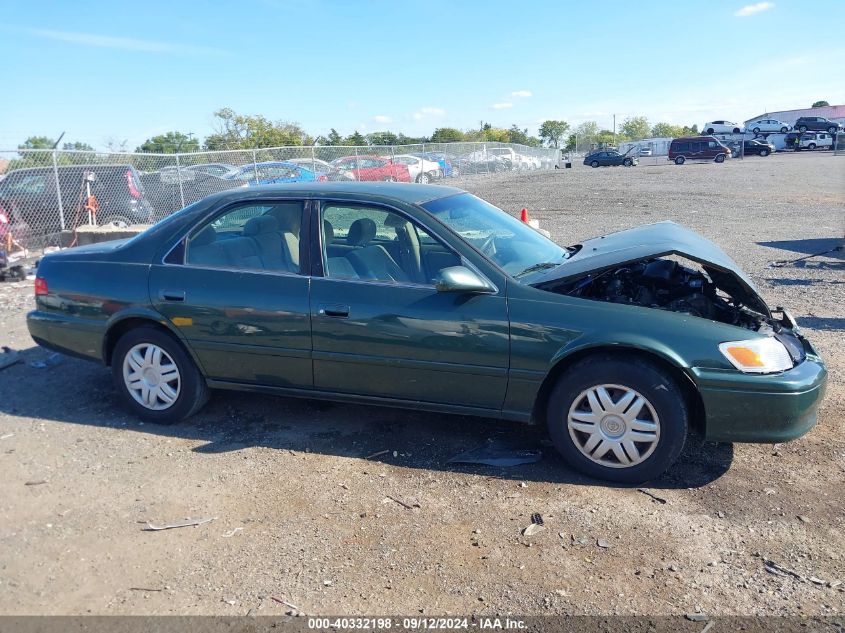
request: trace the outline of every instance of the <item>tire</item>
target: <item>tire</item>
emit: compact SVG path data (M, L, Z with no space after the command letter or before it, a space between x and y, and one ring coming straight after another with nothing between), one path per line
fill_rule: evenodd
M784 126L785 127L781 127L780 132L783 133L788 133L788 127Z
M752 131L755 135L758 135L760 132L760 128L758 127L754 127Z
M633 161L630 159L624 159L623 161L623 165L627 167L631 167L633 165Z
M724 162L726 157L725 154L719 154L715 157L714 161L717 163L722 163Z
M812 143L808 144L808 149L813 150L817 149L816 148L816 144L815 143Z
M683 156L678 156L674 161L676 165L683 165L685 161L685 157Z
M122 215L118 215L112 214L103 218L101 225L112 225L121 228L126 228L130 226L133 222L129 217Z
M431 182L431 178L429 174L427 173L422 173L416 178L416 182L420 184L428 184Z
M799 132L803 133L807 131L807 126L805 125L803 125L798 128L799 130Z
M599 166L599 162L594 160L590 164L592 168L598 168Z
M386 182L396 182L396 178L391 176L386 176L383 181Z
M204 377L180 343L168 333L151 326L139 326L125 333L117 342L112 357L112 374L115 387L124 403L132 413L148 421L160 424L174 424L189 417L201 409L208 399L208 388ZM129 359L130 353L134 359L143 358L140 364L150 372L150 377L132 381L132 373L139 373L137 369L138 361L133 364ZM159 386L164 385L168 387L167 394L162 387L153 396L153 407L142 403L149 392L150 380ZM168 381L160 381L163 366L166 372L165 376L172 375L170 367L175 367L176 377ZM129 384L146 383L146 389L130 389ZM159 362L155 361L156 349L161 351ZM165 401L175 393L175 397L170 404Z
M575 469L591 477L627 484L633 484L655 479L671 466L681 454L688 433L689 415L683 393L670 374L659 366L642 357L597 354L576 363L560 377L549 398L547 413L547 425L552 441L565 460ZM623 411L618 413L603 404L609 400L601 396L601 388L612 404L619 404L623 397L629 397L634 401ZM588 417L596 417L595 404L603 415L598 423L588 422ZM608 453L595 457L603 446ZM632 411L637 402L641 404L639 412ZM637 433L640 440L630 437L632 432Z
M740 128L733 128L732 132L735 134L737 134L741 133L741 132Z
M828 133L832 135L836 133L837 132L837 128L832 126L827 129Z
M768 156L770 152L767 150L762 150L759 152L759 156L763 157L767 157Z
M714 134L714 128L711 127L706 130L707 134Z

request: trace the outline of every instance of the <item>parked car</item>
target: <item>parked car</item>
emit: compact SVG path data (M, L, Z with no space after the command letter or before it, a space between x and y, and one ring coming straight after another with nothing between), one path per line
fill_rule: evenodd
M833 140L832 135L825 132L807 132L800 135L799 149L806 149L810 150L823 149L829 149L833 147Z
M787 133L791 129L789 125L778 120L774 119L768 119L764 118L753 121L746 122L746 130L753 132L756 135L762 133L770 133L774 132Z
M186 166L185 169L218 177L223 177L237 170L239 168L234 165L223 163L208 163Z
M229 179L244 182L251 186L259 185L301 182L328 181L328 177L322 173L316 173L298 164L287 161L267 161L254 164L246 164L228 176Z
M508 158L500 156L495 156L486 154L482 152L474 152L468 155L457 157L451 161L453 170L457 170L461 174L467 175L497 173L513 170L513 166Z
M411 180L418 183L424 184L428 184L442 177L441 167L439 163L416 155L404 154L392 156L395 163L407 166Z
M0 205L27 226L30 234L45 235L59 231L61 227L56 181L56 172L62 200L62 211L65 228L73 228L88 223L88 214L79 202L88 196L87 181L92 196L96 198L97 208L94 218L97 224L113 223L127 225L150 222L153 218L153 210L145 194L145 190L139 174L134 166L125 164L109 164L105 165L88 165L58 166L55 172L53 166L17 169L10 172L0 183Z
M220 177L198 171L183 170L181 186L178 177L162 176L161 172L143 173L139 177L143 184L146 197L153 209L153 220L157 221L167 215L214 193L238 187L247 187L248 183L229 177ZM184 178L186 174L191 174L189 179Z
M709 135L718 134L737 134L742 132L741 128L738 123L722 120L705 123L702 129Z
M293 158L286 161L301 166L315 173L320 173L325 175L328 181L352 181L356 179L352 172L338 169L324 160L308 158Z
M770 309L741 268L711 241L672 222L652 224L561 247L514 217L463 190L440 186L354 183L299 183L224 192L176 213L136 238L45 255L35 281L35 309L27 317L29 331L39 346L108 364L122 402L139 417L164 425L196 414L215 388L386 405L546 424L554 445L572 466L591 476L629 483L654 479L676 461L693 426L712 442L784 442L811 430L826 385L826 366L787 311Z
M410 172L406 165L396 164L387 159L377 156L368 156L350 156L337 159L332 163L336 168L351 172L358 181L380 181L411 182Z
M670 144L668 156L668 160L672 161L679 165L684 164L687 160L712 161L720 164L733 155L731 149L717 139L711 136L700 136L696 137L684 137L673 139Z
M644 146L640 146L639 151L639 156L652 156L653 153L651 148L649 147Z
M451 160L444 152L425 152L423 153L411 153L412 155L420 157L430 161L438 162L440 177L456 177L457 175L453 171Z
M835 134L842 129L842 125L838 123L829 120L823 117L799 117L793 128L801 132L814 131L825 131L831 134Z
M540 160L535 157L516 152L513 148L507 147L491 147L486 150L489 155L502 157L506 159L510 162L514 169L529 170L540 169L541 165Z
M584 157L583 164L596 168L600 166L624 166L629 167L637 165L638 161L637 157L631 155L631 150L623 154L616 150L600 150L602 151L593 152Z
M746 140L743 143L743 155L758 155L762 157L770 156L775 150L774 144L756 139Z

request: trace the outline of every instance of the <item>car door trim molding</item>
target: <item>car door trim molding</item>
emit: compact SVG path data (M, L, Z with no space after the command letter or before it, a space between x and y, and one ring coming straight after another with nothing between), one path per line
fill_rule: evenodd
M417 360L393 358L387 359L383 356L378 356L340 352L332 352L313 350L312 355L313 360L333 361L385 367L394 367L406 369L416 369L430 371L438 371L445 370L456 373L483 376L506 377L508 373L508 367L499 367L450 363L439 361Z

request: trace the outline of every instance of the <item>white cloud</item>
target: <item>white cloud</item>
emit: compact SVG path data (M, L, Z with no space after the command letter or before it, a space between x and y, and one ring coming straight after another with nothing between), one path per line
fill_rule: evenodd
M490 106L494 109L499 110L504 109L508 109L513 107L513 103L509 102L498 102L500 103L495 103Z
M413 119L418 121L424 118L429 117L439 117L443 116L447 113L444 109L435 107L422 107L416 112L412 114Z
M774 3L765 1L747 5L736 11L734 15L737 17L745 17L764 11L771 9L775 6Z
M392 122L392 118L388 116L384 115L377 115L373 117L373 121L377 122L378 123L383 123L387 124Z
M217 48L130 38L108 36L86 33L67 32L43 29L25 29L29 33L37 37L94 47L146 52L150 53L215 55L226 54L222 50Z
M528 90L519 90L511 92L511 96L517 98L525 98L532 97L533 93Z

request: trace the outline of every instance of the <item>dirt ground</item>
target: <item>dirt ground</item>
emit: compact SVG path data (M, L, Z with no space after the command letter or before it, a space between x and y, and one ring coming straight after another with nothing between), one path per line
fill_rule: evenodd
M768 263L830 249L841 242L845 227L845 157L806 153L716 164L563 170L478 181L471 190L514 213L524 206L562 243L648 222L673 219L716 241L748 271L769 303L789 306L829 364L830 383L817 428L802 439L785 445L713 445L691 440L679 464L644 492L583 479L565 466L547 443L542 431L491 420L222 392L195 418L171 428L141 423L118 407L108 369L38 349L27 335L25 313L32 305L32 281L0 284L0 343L22 351L23 362L0 371L0 614L283 614L293 609L306 614L841 614L845 605L845 491L845 274L843 251L778 268ZM509 468L449 464L449 457L493 437L543 451L540 463ZM199 527L143 532L146 522L162 523L189 517L215 517ZM521 534L535 512L544 516L545 530L528 538ZM766 558L802 577L766 572Z

